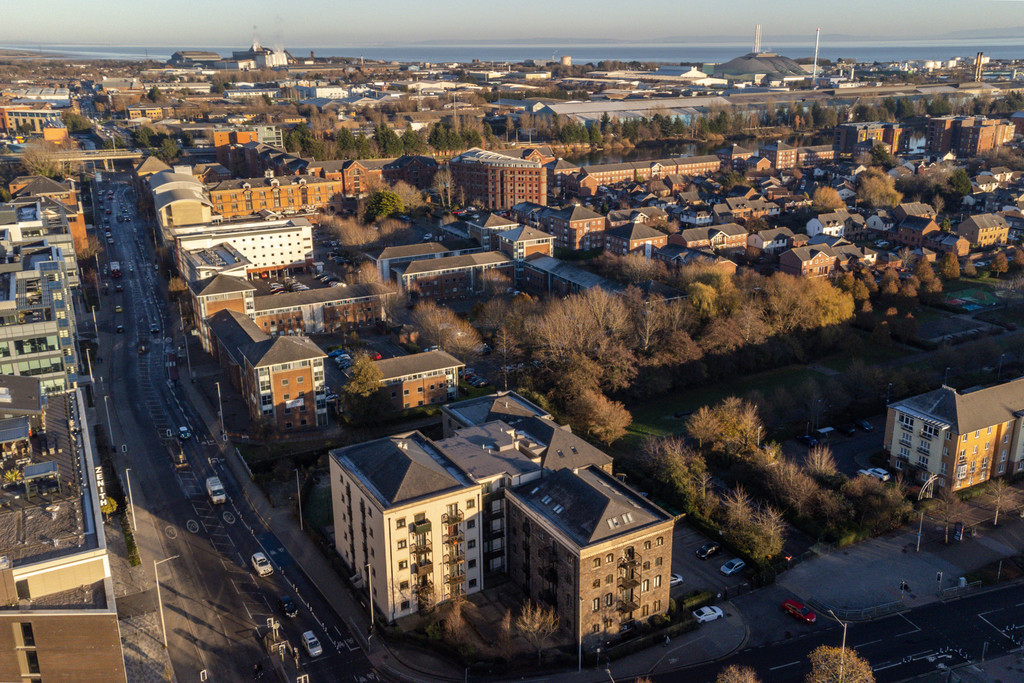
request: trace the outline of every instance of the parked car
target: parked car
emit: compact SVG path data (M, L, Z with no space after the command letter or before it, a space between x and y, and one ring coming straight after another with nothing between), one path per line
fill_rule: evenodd
M676 586L682 584L684 580L682 575L677 573L672 573L670 580L670 587Z
M371 356L372 360L377 361L382 359L383 358L381 353L379 352L373 352L373 353L369 355Z
M265 554L261 552L256 552L251 557L251 564L258 575L262 577L272 575L274 572L273 568Z
M348 355L344 349L337 349L330 351L327 355L331 358L335 358L339 357L343 355Z
M719 553L721 549L721 546L718 542L710 541L700 546L696 552L697 557L701 559L707 559Z
M284 615L293 619L298 613L298 609L293 599L287 594L285 594L280 596L278 603L279 608Z
M856 433L856 427L852 424L842 424L834 428L839 432L847 435L851 435Z
M713 621L725 616L721 608L714 606L704 606L694 611L693 615L696 619L698 623L704 623Z
M858 475L864 475L873 477L883 482L889 481L890 477L888 471L882 468L869 468L867 469L862 469L858 470Z
M321 645L315 635L312 631L305 631L302 635L304 649L310 657L319 657L323 652Z
M818 445L818 439L808 434L803 435L796 436L797 441L811 447Z
M872 424L867 420L862 419L855 422L856 426L866 432L871 432L874 428Z
M787 599L782 604L782 610L805 623L812 624L816 622L816 614L805 605L792 599Z
M191 433L188 427L184 426L180 426L178 432L178 438L183 441L185 441L191 438Z
M745 567L745 561L738 558L734 558L723 564L720 568L721 573L728 576L740 573Z

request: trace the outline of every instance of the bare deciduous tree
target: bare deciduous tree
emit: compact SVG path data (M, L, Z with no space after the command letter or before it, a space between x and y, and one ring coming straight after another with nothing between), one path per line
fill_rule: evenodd
M811 448L805 462L805 466L810 474L819 479L829 478L835 475L838 471L836 462L830 448L825 445L819 445Z
M721 671L716 678L715 683L761 683L760 679L753 668L739 665L730 665Z
M1014 493L1012 488L1005 479L999 478L992 481L988 489L988 494L994 506L994 515L993 526L998 526L999 515L1001 511L1006 505L1012 501Z
M967 510L967 506L956 493L954 493L951 487L945 487L938 498L940 504L936 511L940 521L944 524L945 544L949 544L949 530L950 524L961 519Z
M822 645L811 652L809 658L812 669L805 679L806 683L874 683L875 679L870 663L851 647L842 648Z
M522 607L520 615L515 619L515 627L522 637L534 647L539 661L545 644L550 636L555 632L558 626L558 618L554 609L527 600Z

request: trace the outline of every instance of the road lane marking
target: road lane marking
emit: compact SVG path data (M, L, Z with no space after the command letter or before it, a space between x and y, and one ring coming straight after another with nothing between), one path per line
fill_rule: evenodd
M908 623L910 626L914 627L914 630L898 634L895 636L896 638L904 636L913 634L921 631L922 629L911 621L906 616L901 613L898 613L898 616Z
M878 639L864 643L858 644L853 646L854 649L857 649L872 645L877 643L882 642L883 639Z
M990 614L993 612L1000 611L1002 610L992 610L992 611L976 615L979 618L995 630L1001 635L1006 638L1012 642L1014 642L1013 638L997 627L988 620L982 615L986 614Z
M768 670L773 671L781 669L800 664L802 662L799 660L771 668Z

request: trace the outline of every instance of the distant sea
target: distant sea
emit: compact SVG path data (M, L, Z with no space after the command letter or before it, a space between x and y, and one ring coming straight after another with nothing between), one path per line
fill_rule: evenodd
M519 62L529 59L547 59L570 55L575 63L594 63L604 60L680 63L723 62L750 51L750 43L676 44L576 43L563 46L555 42L530 45L514 44L505 45L491 42L485 44L427 45L383 45L316 47L285 46L294 57L307 56L311 50L319 57L349 57L406 62L469 62L476 59L485 62ZM1024 40L1002 39L885 42L881 41L847 42L821 45L819 55L825 59L851 58L861 62L965 58L972 59L979 50L992 59L1024 59ZM233 49L245 49L246 45L230 47L202 45L157 46L82 44L3 44L0 49L38 51L70 59L167 60L173 52L184 49L211 50L228 57ZM764 48L793 58L813 56L814 44L810 43L771 45Z

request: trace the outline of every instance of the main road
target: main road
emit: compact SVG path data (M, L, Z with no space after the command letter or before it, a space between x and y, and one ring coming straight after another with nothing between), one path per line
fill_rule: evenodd
M97 400L101 421L109 422L121 467L129 470L138 529L136 536L146 563L172 558L158 565L171 663L178 680L251 681L254 667L275 668L259 643L273 618L289 641L300 650L298 671L309 675L309 681L377 680L377 675L343 622L337 618L278 541L249 506L229 468L223 464L223 451L178 383L189 380L178 355L183 343L176 317L162 297L144 219L136 215L132 189L123 176L104 173L96 192L98 218L110 207L110 236L100 238L107 242L103 278L110 295L100 298L105 310L100 314L101 354L108 357L98 365ZM207 477L219 476L228 491L228 504L212 505L204 489ZM256 577L249 560L256 551L269 555L276 570L271 577ZM312 629L324 647L324 655L311 659L301 647L301 633ZM277 599L286 593L297 599L300 615L291 619L281 614ZM109 280L110 262L119 262L123 277ZM183 454L186 466L176 467L172 457ZM179 427L187 427L189 438L179 438Z

